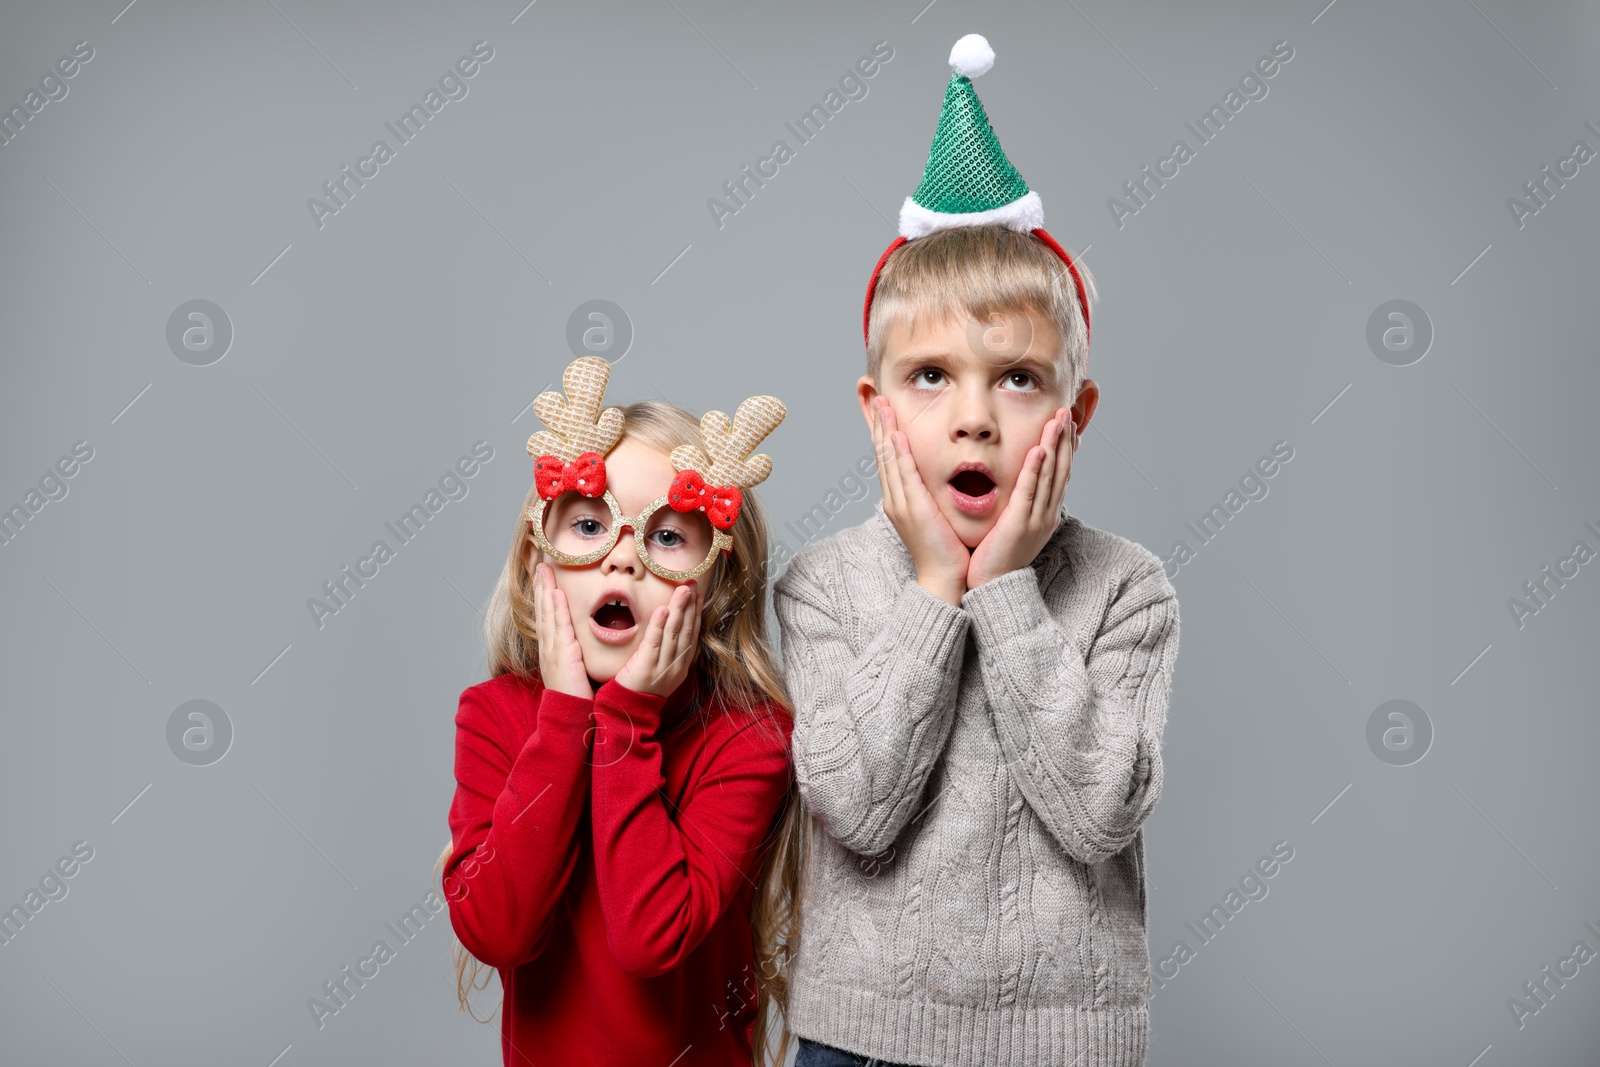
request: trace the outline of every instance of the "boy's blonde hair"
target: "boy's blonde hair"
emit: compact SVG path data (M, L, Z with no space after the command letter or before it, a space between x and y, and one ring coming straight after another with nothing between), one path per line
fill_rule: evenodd
M695 668L704 684L701 714L736 714L768 701L793 714L766 633L768 526L763 508L753 490L746 488L733 534L733 552L722 554L711 570L712 582L703 607L700 647ZM761 847L764 857L750 917L758 973L752 976L761 995L753 1051L756 1065L767 1063L772 1041L777 1043L777 1062L782 1062L790 1037L784 1012L788 990L788 962L798 942L799 889L808 823L791 774L788 792ZM539 657L533 607L532 567L543 559L520 507L510 550L489 605L485 628L490 678L509 673L537 680ZM690 412L671 404L648 400L623 406L623 439L633 438L667 455L677 446L702 444L698 421ZM473 1015L467 991L486 987L489 976L475 958L457 941L454 946L454 968L459 1007ZM455 846L448 843L434 868L449 900L449 873L445 869ZM537 486L530 487L522 508L537 501ZM756 727L778 729L776 723Z
M961 309L982 323L994 312L1030 309L1050 318L1064 341L1056 361L1063 374L1066 402L1074 401L1088 371L1088 332L1073 280L1063 261L1038 237L997 225L954 227L907 242L889 256L878 276L867 323L867 373L878 382L886 337L893 322L902 320L909 330L921 319L940 321ZM1090 305L1096 297L1094 282L1085 264L1073 257Z

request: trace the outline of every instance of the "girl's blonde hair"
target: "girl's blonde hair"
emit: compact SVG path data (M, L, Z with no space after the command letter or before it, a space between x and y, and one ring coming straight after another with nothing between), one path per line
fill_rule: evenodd
M1073 280L1061 259L1039 238L998 225L956 227L908 241L887 258L878 276L867 323L867 373L878 381L886 337L893 322L902 321L912 329L921 317L938 323L959 309L983 323L995 312L1031 308L1051 319L1063 341L1058 358L1068 402L1074 401L1088 370L1088 332ZM1088 304L1096 300L1095 284L1085 264L1075 255L1074 262L1083 281Z
M744 712L766 701L792 712L766 633L768 529L764 511L752 490L746 490L733 534L733 552L722 554L710 572L712 579L703 609L700 648L696 664L705 694L701 714ZM791 774L787 791L765 842L762 870L750 917L757 968L758 1011L753 1042L754 1064L765 1064L772 1012L776 1009L777 1064L784 1061L790 1037L783 1012L788 998L788 964L798 940L799 890L806 838L806 817ZM538 679L538 636L535 628L531 567L543 558L520 511L510 550L490 602L485 630L490 678L510 673L529 680ZM634 438L666 455L679 445L701 445L697 418L680 407L648 399L624 406L624 438ZM468 1000L468 990L486 988L489 975L476 982L484 966L457 941L453 951L459 1007L477 1017ZM434 868L440 878L455 846L448 843ZM536 488L530 487L523 507L536 502Z

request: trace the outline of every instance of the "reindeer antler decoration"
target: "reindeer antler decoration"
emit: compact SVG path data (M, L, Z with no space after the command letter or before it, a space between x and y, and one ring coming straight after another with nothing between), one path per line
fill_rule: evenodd
M590 497L599 497L606 489L605 455L616 445L623 433L623 409L614 406L601 411L601 404L609 378L610 363L599 356L582 356L570 363L562 374L564 396L551 390L540 394L533 403L537 415L549 429L536 432L528 439L527 452L536 457L535 474L539 497L549 500L569 489Z
M714 527L725 531L736 522L742 502L742 491L767 479L773 464L766 454L752 454L757 445L775 429L786 416L786 406L774 396L761 395L748 398L738 406L732 421L721 411L708 411L699 422L704 449L691 445L676 447L669 456L678 474L668 492L671 507L678 511L703 510Z

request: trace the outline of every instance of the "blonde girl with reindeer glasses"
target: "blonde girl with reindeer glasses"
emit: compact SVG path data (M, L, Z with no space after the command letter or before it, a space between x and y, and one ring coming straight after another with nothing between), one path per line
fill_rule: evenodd
M452 838L439 867L458 946L456 976L461 1006L482 964L497 969L503 989L502 1051L505 1064L747 1064L764 1061L768 1002L783 1003L801 839L787 748L792 720L765 633L767 524L751 488L770 474L771 460L753 451L786 415L777 398L757 395L740 404L733 419L715 410L701 418L654 400L601 409L610 365L585 356L566 367L562 395L546 391L533 404L545 427L527 443L536 471L487 620L491 679L462 692L456 717L456 792L449 814Z

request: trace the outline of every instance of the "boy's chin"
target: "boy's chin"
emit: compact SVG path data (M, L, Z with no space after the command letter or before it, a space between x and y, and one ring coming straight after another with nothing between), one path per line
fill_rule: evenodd
M993 509L991 513L981 516L970 515L951 506L943 509L945 516L959 539L970 550L975 549L998 521L999 508Z

